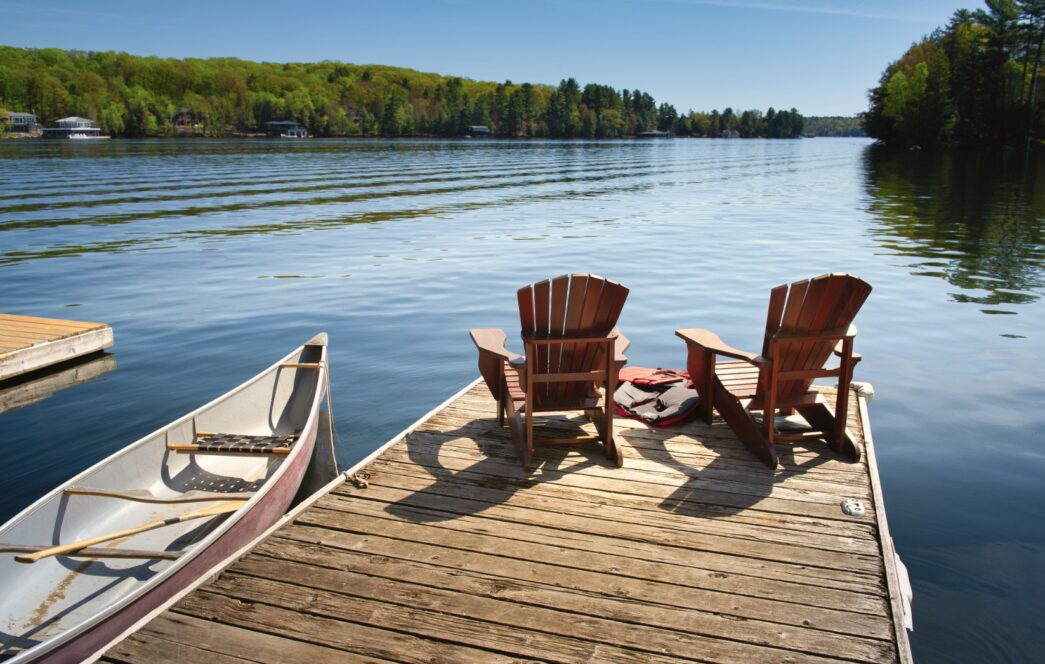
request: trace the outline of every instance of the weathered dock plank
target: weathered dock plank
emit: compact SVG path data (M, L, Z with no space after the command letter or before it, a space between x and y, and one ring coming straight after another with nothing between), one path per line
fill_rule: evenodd
M113 345L113 331L107 324L35 317L0 313L0 382L5 380L83 356L99 352Z
M497 425L494 402L481 386L473 386L424 419L366 463L367 482L335 485L210 582L192 592L105 654L108 662L145 662L161 651L220 662L302 660L310 657L351 661L666 661L881 662L910 661L892 558L872 453L854 464L815 442L780 446L782 467L773 472L754 460L721 422L657 429L620 420L617 435L625 450L624 468L613 468L597 448L542 448L535 472L522 472L508 433ZM850 430L870 445L863 399L852 399ZM582 418L553 414L550 432L591 428ZM864 517L846 516L839 506L844 498L861 498L869 509Z

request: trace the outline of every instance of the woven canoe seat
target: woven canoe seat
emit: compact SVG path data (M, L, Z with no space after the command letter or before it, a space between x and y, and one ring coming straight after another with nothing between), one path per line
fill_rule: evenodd
M177 451L223 453L288 454L297 438L293 435L267 435L261 436L253 435L222 433L210 433L198 432L193 444L169 445L169 449Z

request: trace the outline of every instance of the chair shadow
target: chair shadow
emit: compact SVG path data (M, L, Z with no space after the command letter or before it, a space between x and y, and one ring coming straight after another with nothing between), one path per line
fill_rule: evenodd
M533 471L527 472L522 469L509 428L498 425L496 416L480 417L453 430L413 432L404 440L409 459L416 467L424 469L431 477L432 483L387 506L385 511L405 520L417 523L441 522L478 514L509 501L516 493L544 482L553 482L566 475L596 465L613 466L604 456L600 445L553 446L536 448ZM462 438L469 439L475 443L482 458L468 466L455 469L446 466L440 459L440 454L449 442ZM588 421L581 416L565 419L558 415L539 419L535 427L537 431L554 418L553 427L558 435L589 435L579 425ZM565 464L566 456L579 454L586 458L582 461Z
M717 430L730 431L721 424L711 425L692 421L683 425L687 430L649 427L622 431L618 435L628 442L631 449L646 459L662 465L687 477L686 481L660 503L660 509L678 514L702 518L734 515L751 508L767 498L772 497L774 488L783 481L803 474L807 471L831 460L847 460L831 450L826 443L815 442L808 448L821 453L811 460L798 461L794 454L795 447L789 444L779 444L776 449L782 466L772 470L750 455L750 463L737 464L737 456L747 453L734 443L723 441ZM708 464L697 464L677 457L660 437L636 434L636 432L663 431L673 435L687 435L694 438L694 443L716 455Z

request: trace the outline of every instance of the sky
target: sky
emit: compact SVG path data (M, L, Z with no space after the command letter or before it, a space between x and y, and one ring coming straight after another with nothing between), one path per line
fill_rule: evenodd
M982 7L981 0L459 0L279 1L224 2L189 0L155 2L0 0L0 45L124 51L137 55L181 58L227 56L270 62L307 62L333 60L362 64L385 64L481 80L556 84L563 78L644 91L684 112L690 110L796 108L805 115L851 115L867 109L866 91L876 85L883 69L916 41L946 23L956 9Z

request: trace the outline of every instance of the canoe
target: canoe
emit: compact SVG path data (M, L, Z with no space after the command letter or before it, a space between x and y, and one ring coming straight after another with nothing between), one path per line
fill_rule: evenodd
M137 622L255 538L285 514L301 482L315 445L327 375L327 336L322 333L235 389L111 455L28 507L0 529L0 658L5 664L81 662L97 653ZM38 556L41 550L136 529L149 529L115 539L93 542L85 549L28 562L15 560Z

